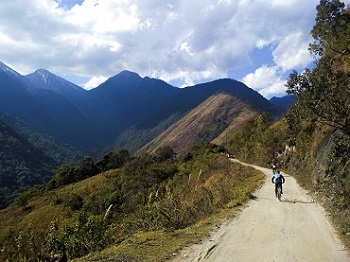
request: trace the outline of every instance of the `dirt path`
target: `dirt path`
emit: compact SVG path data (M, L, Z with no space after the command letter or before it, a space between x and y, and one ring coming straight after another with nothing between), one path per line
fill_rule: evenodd
M198 244L185 248L174 257L174 262L187 261L203 261L228 262L232 261L243 262L321 262L331 262L350 261L350 257L337 237L333 228L326 216L323 208L312 200L305 190L301 189L297 184L295 179L285 174L286 181L281 203L274 196L273 185L270 180L272 175L271 170L253 166L265 173L267 177L265 184L253 195L258 198L250 201L237 218L223 225L208 239Z

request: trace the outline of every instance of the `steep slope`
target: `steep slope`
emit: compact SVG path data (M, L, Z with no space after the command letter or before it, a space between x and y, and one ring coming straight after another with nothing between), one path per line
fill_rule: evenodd
M48 181L51 177L57 165L57 163L28 142L25 138L21 136L0 120L0 208L3 208L10 203L19 191L35 184L41 184Z
M191 99L198 99L202 101L219 91L227 92L234 95L238 98L244 101L260 112L265 112L270 113L271 117L276 118L280 117L284 110L277 106L272 104L265 98L257 92L252 89L248 87L243 83L235 80L229 79L219 79L209 82L200 84L182 89Z
M222 144L223 143L222 136L224 130L228 130L229 133L234 132L239 129L241 124L250 119L258 114L258 111L254 109L246 103L232 95L224 92L220 92L211 96L169 128L160 135L140 150L143 151L152 152L158 148L164 146L168 146L172 147L174 151L180 154L186 153L195 145L201 142L214 140ZM215 138L219 136L221 138Z
M63 164L74 164L83 157L83 153L79 151L70 144L60 143L53 137L43 133L37 132L27 126L24 122L19 119L14 119L7 115L0 112L0 120L7 125L17 133L23 137L30 143L58 163Z
M143 129L148 129L153 127L173 113L175 109L173 105L176 103L178 89L160 80L148 78L142 78L134 72L124 71L119 74L109 79L96 88L89 91L89 96L83 109L87 116L89 115L95 124L96 129L95 133L99 136L100 142L106 145L112 144L122 132L131 127L137 125Z
M238 131L243 129L245 124L245 123L250 120L257 116L259 113L256 111L248 107L244 110L240 111L239 113L222 133L214 139L213 138L212 143L226 147L227 141L229 137L230 137Z

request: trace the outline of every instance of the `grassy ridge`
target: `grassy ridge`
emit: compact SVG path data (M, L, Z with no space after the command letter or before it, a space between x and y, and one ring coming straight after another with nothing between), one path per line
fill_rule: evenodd
M249 199L251 192L265 179L263 174L246 167L242 167L229 161L223 153L221 148L206 143L186 155L183 159L177 160L167 150L159 151L154 155L143 155L132 159L121 168L111 169L87 179L49 190L43 190L41 194L28 199L24 206L14 205L0 212L0 220L2 225L0 229L1 261L27 261L52 252L66 251L70 259L82 257L90 253L90 261L159 261L181 247L199 239L205 235L219 219L236 214L236 209ZM107 207L112 207L106 216Z

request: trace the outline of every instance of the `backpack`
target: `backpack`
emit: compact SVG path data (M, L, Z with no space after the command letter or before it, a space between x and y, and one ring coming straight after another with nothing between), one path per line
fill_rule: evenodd
M275 174L274 182L277 184L278 183L282 183L282 179L280 174Z

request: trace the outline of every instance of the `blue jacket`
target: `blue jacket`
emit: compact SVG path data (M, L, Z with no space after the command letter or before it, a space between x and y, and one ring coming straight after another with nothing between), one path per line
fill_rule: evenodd
M272 183L277 183L275 184L280 183L284 183L285 181L285 179L282 174L278 173L277 173L273 175L272 179Z

